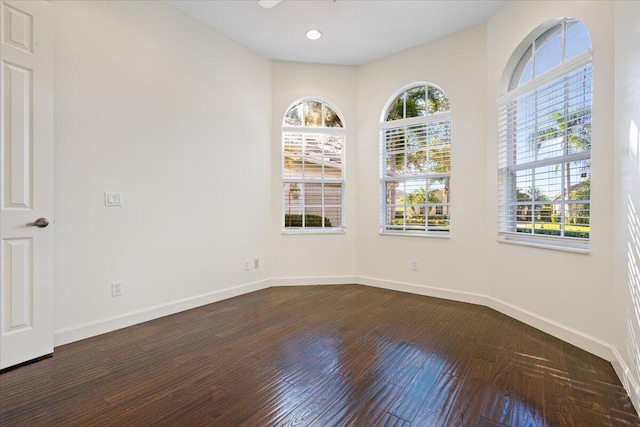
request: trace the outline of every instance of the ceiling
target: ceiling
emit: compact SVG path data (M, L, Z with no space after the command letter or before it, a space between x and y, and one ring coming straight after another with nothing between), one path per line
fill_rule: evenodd
M247 47L273 60L349 65L359 65L424 43L486 21L493 14L505 4L507 0L284 0L271 9L260 8L257 0L166 0L171 4ZM324 34L320 40L312 41L305 38L305 32L312 28L320 30Z

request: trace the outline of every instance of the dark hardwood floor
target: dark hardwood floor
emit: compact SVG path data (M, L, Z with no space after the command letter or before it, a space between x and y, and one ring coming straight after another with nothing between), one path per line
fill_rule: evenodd
M0 374L0 426L145 426L310 426L640 426L640 420L609 363L488 308L356 285L271 288L56 348L54 356Z

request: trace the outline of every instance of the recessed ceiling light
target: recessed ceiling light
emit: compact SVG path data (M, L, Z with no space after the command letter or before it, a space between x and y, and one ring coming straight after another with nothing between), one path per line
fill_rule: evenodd
M322 34L319 30L313 29L311 29L306 32L306 37L311 40L318 40L320 37L321 39Z
M283 0L259 0L258 3L262 8L269 9L273 8L275 6L281 2Z

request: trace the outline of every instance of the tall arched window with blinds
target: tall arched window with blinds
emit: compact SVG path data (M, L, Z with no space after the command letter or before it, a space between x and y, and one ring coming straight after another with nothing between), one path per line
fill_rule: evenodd
M414 83L400 90L389 100L383 113L381 125L381 215L380 232L384 234L405 234L430 236L448 236L450 229L450 206L451 188L450 184L451 162L451 121L449 100L444 91L435 85L428 83Z
M314 99L306 99L294 103L288 110L283 118L282 141L282 157L283 185L282 202L283 210L282 223L284 232L318 233L327 232L344 232L344 148L346 137L344 121L336 108L325 101Z
M524 41L514 55L505 73L506 92L498 101L498 167L499 239L503 241L582 251L588 250L591 227L591 143L592 69L590 37L585 26L578 20L567 18L547 23L536 30Z

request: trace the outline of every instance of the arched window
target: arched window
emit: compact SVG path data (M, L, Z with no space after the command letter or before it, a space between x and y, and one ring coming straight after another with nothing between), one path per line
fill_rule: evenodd
M382 207L380 233L394 233L428 235L448 235L450 228L450 174L451 130L449 100L444 92L435 85L427 83L416 83L403 88L390 99L382 116L381 131L381 162L382 166L381 189Z
M506 94L499 99L498 129L499 235L500 240L588 251L590 231L591 140L591 97L592 75L590 39L585 26L577 20L568 18L547 23L532 33L514 54L505 73Z
M344 230L344 157L343 153L346 135L344 122L336 108L321 100L311 99L297 102L284 115L282 135L283 159L283 231L288 232L340 232Z

